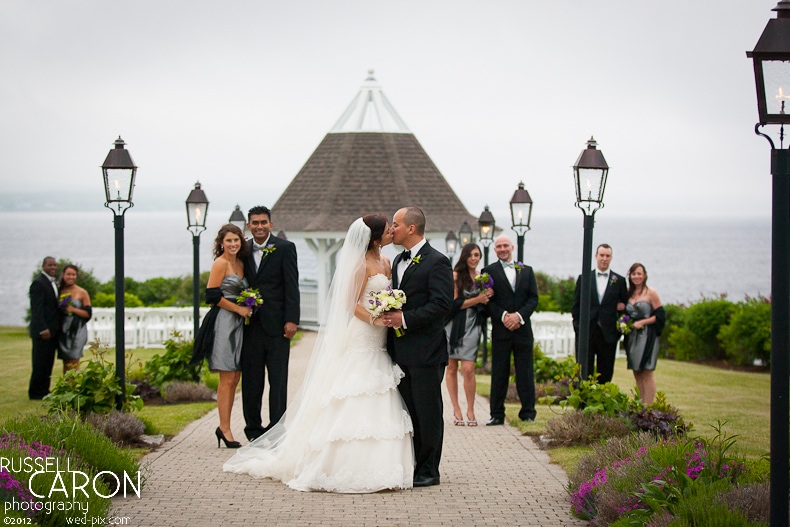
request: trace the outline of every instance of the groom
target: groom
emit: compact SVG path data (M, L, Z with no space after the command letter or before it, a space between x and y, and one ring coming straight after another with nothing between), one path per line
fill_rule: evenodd
M249 210L247 227L252 235L250 242L251 254L244 260L244 272L251 289L258 289L264 302L251 318L249 325L245 325L241 354L242 388L243 411L246 423L245 434L251 442L279 421L286 409L290 340L296 333L300 315L300 299L296 248L292 242L272 235L271 211L267 207L257 206ZM268 373L269 385L269 425L263 428L261 415L265 369Z
M387 344L389 354L405 374L398 387L412 419L414 430L415 470L413 483L415 488L440 484L439 470L444 430L442 406L441 384L448 357L444 320L451 310L454 289L452 269L448 258L431 247L424 238L425 226L425 215L418 207L404 207L395 213L391 227L394 243L407 249L394 258L392 269L393 288L404 290L407 299L402 311L387 312L383 317L389 328L403 328L405 335L397 338L393 329L389 329Z

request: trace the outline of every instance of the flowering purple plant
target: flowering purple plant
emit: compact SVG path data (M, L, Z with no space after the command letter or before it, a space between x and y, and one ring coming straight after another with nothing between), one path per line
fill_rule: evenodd
M254 315L263 303L263 299L260 294L258 289L246 288L240 292L236 299L237 304L251 308ZM250 322L250 317L246 317L244 322L247 326Z

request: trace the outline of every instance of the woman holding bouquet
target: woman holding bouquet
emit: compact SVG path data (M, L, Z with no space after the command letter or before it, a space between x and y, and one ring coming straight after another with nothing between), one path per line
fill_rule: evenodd
M387 219L378 213L354 220L345 237L329 292L317 341L313 350L302 387L278 423L248 446L241 449L224 466L223 470L279 480L295 490L346 493L369 493L387 489L412 488L414 467L411 420L397 388L404 372L391 360L386 350L387 329L382 318L374 316L376 299L385 296L390 283L391 267L388 259L381 254L381 248L392 242Z
M241 230L236 225L226 224L219 231L215 239L213 252L215 259L212 265L206 289L206 302L213 306L204 319L195 341L193 356L193 362L201 363L203 358L207 358L210 371L219 371L219 384L217 390L217 402L219 417L219 426L215 432L219 448L221 440L227 448L239 448L241 444L234 440L230 425L231 413L236 390L240 377L240 359L244 321L253 314L253 308L246 305L239 305L236 300L248 287L248 283L244 276L243 258L247 255L247 243Z
M454 281L454 303L446 329L449 340L449 360L446 369L446 384L453 408L454 425L461 426L465 424L458 398L458 366L460 362L467 405L466 419L469 426L477 426L474 410L474 404L476 391L475 366L481 331L482 319L481 306L487 304L493 293L493 289L482 284L477 267L481 259L481 250L475 243L469 243L463 247L453 271Z
M666 318L658 293L653 289L647 286L647 273L644 266L640 263L635 263L630 267L628 275L629 289L629 299L624 310L633 323L633 327L625 336L625 345L627 357L627 367L632 370L642 402L647 405L653 404L656 393L656 386L654 376L659 347L659 337L663 329Z
M92 315L91 301L88 292L77 284L79 270L74 264L67 264L64 268L59 281L60 300L60 308L62 315L62 329L58 344L58 356L62 359L64 375L69 369L77 369L88 339L87 323Z

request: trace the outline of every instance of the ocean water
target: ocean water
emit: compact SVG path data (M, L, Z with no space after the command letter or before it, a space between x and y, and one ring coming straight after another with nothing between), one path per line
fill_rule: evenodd
M770 293L770 219L624 219L607 217L602 210L595 222L594 244L607 243L613 246L612 269L624 275L633 262L642 262L648 271L648 283L658 291L664 303L682 303L713 295L726 294L733 300ZM34 272L38 269L44 256L69 259L94 273L99 280L106 281L114 275L114 230L112 213L108 210L85 212L0 212L0 262L4 271L0 276L0 325L23 325L28 302L27 291ZM168 277L191 275L193 266L192 234L186 230L185 212L154 212L131 209L126 214L124 234L125 242L125 276L140 280L160 276ZM582 268L583 221L580 213L576 218L533 218L531 231L526 234L524 261L535 269L561 278L578 276ZM227 216L212 215L209 211L206 231L201 236L200 271L211 269L213 239ZM316 260L304 240L293 240L297 247L301 279L316 280ZM444 251L444 239L431 241L434 247ZM507 222L507 218L497 218L500 227ZM394 248L386 248L390 257L395 254ZM491 247L490 259L496 259ZM505 233L516 237L508 228Z

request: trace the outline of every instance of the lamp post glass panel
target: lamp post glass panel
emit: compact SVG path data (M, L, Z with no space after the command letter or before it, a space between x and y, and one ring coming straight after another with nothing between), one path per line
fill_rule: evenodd
M788 248L790 242L790 152L783 148L784 124L790 122L790 59L790 1L782 0L773 10L777 12L777 18L769 20L753 51L746 54L753 60L758 107L759 121L755 127L755 133L767 139L771 148L772 200L771 302L771 385L770 426L770 525L788 525L788 441L790 437L788 414L790 407L788 400L789 388L790 358L787 353L790 347L790 255ZM771 138L760 130L764 125L780 125L778 150Z
M581 379L587 379L592 372L588 371L588 362L590 319L592 240L595 212L603 206L603 196L609 168L602 154L597 148L597 142L591 137L587 144L587 148L580 154L573 168L577 199L575 205L584 213L584 225L583 260L581 273L580 312L577 357L577 362L581 367Z
M458 238L461 248L467 244L473 242L473 233L471 227L467 221L465 220L460 228Z
M483 246L484 254L484 266L487 266L489 262L489 250L491 243L492 245L495 229L495 219L493 215L490 211L488 205L486 205L484 211L479 217L478 222L480 233L480 241Z
M106 197L105 207L109 208L114 214L115 244L115 320L116 376L119 380L121 391L116 400L117 409L121 410L126 399L125 366L124 264L124 217L125 211L133 206L132 197L137 168L132 159L130 154L125 148L125 143L119 136L102 165L102 171Z
M531 215L533 202L528 192L525 188L523 182L520 182L510 202L512 225L512 229L517 233L517 261L523 262L524 256L524 249L525 233L530 230Z
M193 234L193 339L196 338L199 326L199 321L200 317L199 313L200 301L199 289L200 283L200 275L199 254L200 234L206 229L205 224L209 202L199 182L196 182L193 190L191 190L186 201L186 207L188 219L188 225L187 229Z
M449 256L452 261L452 257L456 254L458 241L456 236L453 231L449 231L447 235L445 240L446 244L446 251L448 258Z
M245 232L246 224L246 219L238 204L237 203L234 210L231 214L228 222L240 228L243 233Z

